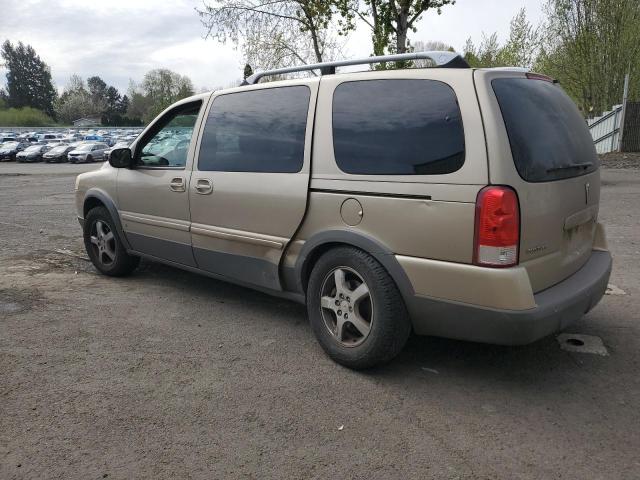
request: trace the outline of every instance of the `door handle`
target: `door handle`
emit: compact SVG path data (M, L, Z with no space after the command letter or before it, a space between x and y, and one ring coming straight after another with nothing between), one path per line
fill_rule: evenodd
M169 186L170 189L175 192L184 192L185 190L185 182L184 178L180 177L176 177L171 179Z
M197 193L204 195L212 194L213 188L211 181L207 179L197 179L194 187Z

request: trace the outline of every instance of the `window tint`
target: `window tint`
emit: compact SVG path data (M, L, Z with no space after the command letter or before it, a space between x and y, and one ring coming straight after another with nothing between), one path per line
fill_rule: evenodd
M136 159L136 164L143 166L156 167L185 167L187 155L192 136L193 130L202 102L198 102L182 105L170 112L155 125L150 137L145 138L137 148L141 153Z
M513 159L518 172L525 181L533 182L548 181L572 177L591 172L598 168L598 160L593 141L585 121L576 106L560 87L548 81L532 80L525 78L506 78L492 80L492 86L498 100L509 138Z
M303 165L305 135L310 93L309 87L303 86L292 86L250 91L223 95L215 99L208 117L201 144L198 167L202 171L269 172L291 173L300 171Z
M373 174L377 175L446 174L457 170L464 164L464 136L461 115L453 89L441 82L428 80L371 80L343 83L336 88L333 99L333 125L334 151L337 164L342 171L353 174Z

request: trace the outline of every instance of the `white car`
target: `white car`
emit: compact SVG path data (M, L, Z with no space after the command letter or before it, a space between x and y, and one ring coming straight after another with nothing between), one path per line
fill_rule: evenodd
M68 153L68 159L70 163L88 163L103 160L104 151L110 147L106 143L98 142L86 142L79 146L75 149Z

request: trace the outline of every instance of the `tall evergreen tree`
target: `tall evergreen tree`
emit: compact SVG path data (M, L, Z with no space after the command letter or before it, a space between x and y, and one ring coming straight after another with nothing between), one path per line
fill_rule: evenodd
M0 54L4 60L7 71L7 106L17 108L32 107L42 111L51 116L55 116L54 107L54 101L56 97L56 91L53 85L49 67L43 62L30 45L25 45L21 42L14 46L8 39L0 48Z

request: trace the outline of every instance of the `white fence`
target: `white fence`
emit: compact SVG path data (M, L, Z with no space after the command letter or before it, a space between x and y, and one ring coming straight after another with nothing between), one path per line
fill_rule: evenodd
M587 120L588 125L598 153L601 154L618 150L619 142L620 127L622 119L622 105L615 105L611 111L604 112L602 116Z

